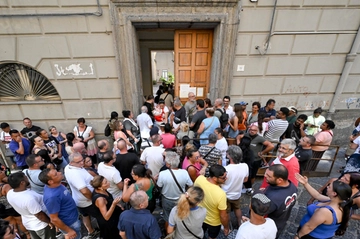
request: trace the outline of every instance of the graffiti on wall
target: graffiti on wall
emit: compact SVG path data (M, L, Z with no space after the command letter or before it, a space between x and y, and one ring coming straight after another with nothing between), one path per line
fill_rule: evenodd
M353 97L345 99L345 104L346 102L347 109L350 109L350 106L353 105L354 105L355 108L360 108L360 98Z
M79 76L94 75L94 73L93 64L91 63L90 62L88 67L86 66L87 69L84 70L85 67L82 67L80 63L78 64L71 64L67 66L63 67L58 64L54 64L57 76Z
M290 84L290 86L289 84L285 90L285 93L291 93L302 94L306 96L309 94L309 90L308 86L304 86L298 85L294 86Z

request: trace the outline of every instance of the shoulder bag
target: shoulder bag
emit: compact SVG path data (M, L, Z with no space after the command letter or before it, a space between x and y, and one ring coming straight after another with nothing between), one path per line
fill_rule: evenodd
M189 229L186 225L182 219L182 223L183 225L187 230L190 234L192 234L195 238L200 239L202 239L200 237L196 235L191 231Z
M44 187L46 185L41 185L34 182L30 176L28 172L28 170L25 170L26 175L31 182L35 185L40 187Z
M175 182L182 193L184 193L184 192L177 180L174 174L170 168L169 170Z

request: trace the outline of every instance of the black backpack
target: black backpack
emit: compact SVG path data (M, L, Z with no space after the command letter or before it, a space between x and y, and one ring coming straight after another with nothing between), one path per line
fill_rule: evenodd
M229 119L229 117L225 110L217 109L215 110L218 111L222 114L221 115L219 119L222 130L223 129L227 126Z
M110 121L109 121L106 126L104 131L104 135L107 137L111 135L111 130L109 125Z

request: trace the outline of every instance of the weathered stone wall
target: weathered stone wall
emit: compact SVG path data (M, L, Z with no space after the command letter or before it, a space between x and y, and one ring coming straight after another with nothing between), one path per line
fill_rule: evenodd
M110 117L111 111L115 110L120 113L122 109L120 89L122 87L120 83L116 65L112 32L112 26L110 22L108 0L100 0L103 15L99 16L92 15L86 16L38 16L0 17L0 51L1 61L15 61L26 64L36 69L46 76L56 88L61 98L61 103L50 103L46 104L38 103L0 105L1 121L9 122L13 128L22 129L22 119L29 116L35 124L46 128L50 125L55 125L64 132L71 131L76 123L76 119L84 116L88 124L93 126L96 131L102 134L105 126L105 119ZM30 1L12 0L0 1L0 15L6 14L41 14L45 13L64 14L70 14L76 12L97 12L97 0L76 1L68 0L34 0Z
M360 0L278 0L269 47L265 55L261 55L255 46L264 52L273 11L274 0L259 0L256 4L246 0L238 2L242 7L238 33L233 35L229 26L237 26L237 17L233 15L236 11L226 11L235 1L155 0L100 0L103 16L39 16L3 17L9 14L37 14L87 12L97 12L97 0L34 0L30 1L12 0L0 0L0 61L15 61L30 65L45 75L56 88L62 100L56 103L0 104L1 121L7 121L15 128L23 128L21 120L24 116L32 118L35 124L44 127L55 125L65 132L72 130L78 117L85 117L98 133L102 134L106 119L114 109L120 113L123 108L138 104L143 93L141 80L140 53L146 50L138 41L136 31L129 21L148 19L169 22L175 18L208 21L212 19L219 21L219 25L214 31L214 45L220 42L221 47L214 50L215 54L221 50L227 54L214 60L220 66L212 72L213 79L211 90L211 97L223 96L224 92L232 95L232 104L244 99L248 102L259 101L263 104L270 98L277 100L277 107L294 105L300 110L309 114L318 106L328 109L332 101L342 71L360 24ZM335 133L338 142L345 142L345 135L351 132L352 124L358 114L360 106L360 58L357 54L346 83L336 105L337 113L329 115L337 125ZM143 11L133 8L134 3L145 6ZM122 57L133 58L136 65L132 65ZM238 65L244 66L244 71L237 71ZM231 52L235 52L235 58L232 62ZM236 40L236 46L227 44ZM133 48L129 48L129 42L133 42ZM228 72L224 72L226 68L233 68ZM65 70L72 67L76 70ZM77 66L83 69L77 71Z

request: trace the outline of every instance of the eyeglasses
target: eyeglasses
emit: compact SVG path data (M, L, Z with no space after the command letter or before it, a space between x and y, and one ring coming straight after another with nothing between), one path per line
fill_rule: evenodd
M224 180L227 178L227 174L226 172L223 176L217 178Z
M75 164L83 162L85 160L83 159L79 161L75 162L74 160L73 163L77 163Z

